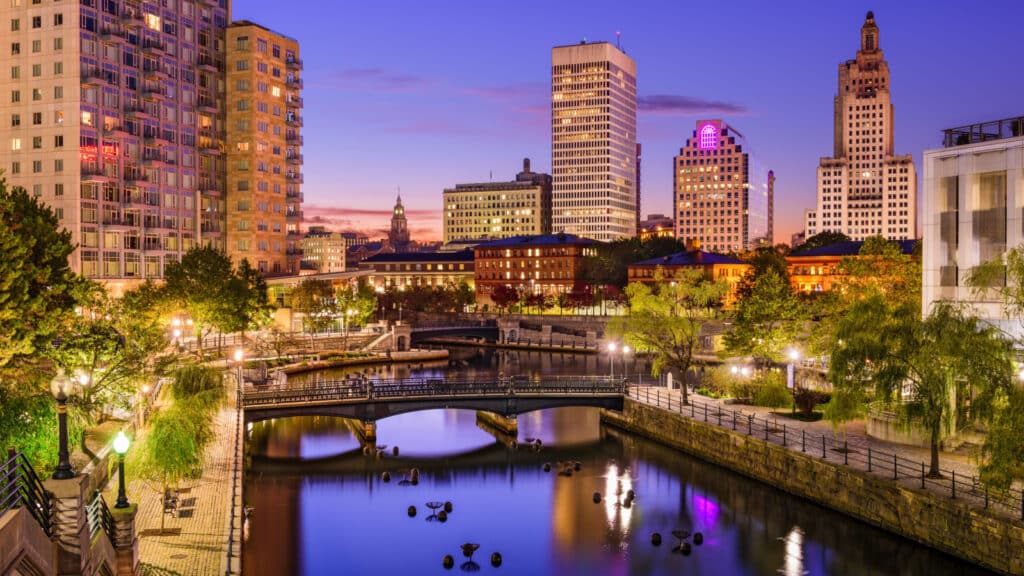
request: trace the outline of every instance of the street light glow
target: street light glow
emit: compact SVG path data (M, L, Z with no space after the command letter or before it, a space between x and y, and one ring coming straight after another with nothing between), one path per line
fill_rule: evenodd
M244 359L244 354L243 349L239 348L234 351L234 358L235 362L240 362Z
M113 450L119 455L124 455L127 451L130 445L130 440L123 430L118 432L118 433L113 442Z
M615 352L616 350L616 344L613 342L609 342L607 347L608 347L609 352Z
M182 333L181 329L175 328L172 333L174 338L176 339L181 337Z
M624 346L622 351L624 355L627 354L629 354L631 351L630 347L627 345L625 346Z
M796 361L800 359L800 352L799 350L795 348L791 348L788 353L790 360L795 362Z

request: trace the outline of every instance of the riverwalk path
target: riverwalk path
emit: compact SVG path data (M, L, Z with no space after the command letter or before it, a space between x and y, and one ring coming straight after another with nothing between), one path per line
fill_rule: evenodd
M822 457L829 461L891 479L907 486L922 488L947 498L959 498L981 507L988 507L1008 518L1024 519L1021 485L1018 481L1010 492L1003 493L989 492L980 482L976 465L968 454L943 452L939 455L943 478L934 479L925 477L930 456L929 449L882 441L867 435L864 421L849 422L837 430L827 421L806 422L783 414L776 409L734 404L693 394L689 395L690 405L683 405L680 390L660 387L632 387L629 394L634 400L688 417L763 438L791 449Z

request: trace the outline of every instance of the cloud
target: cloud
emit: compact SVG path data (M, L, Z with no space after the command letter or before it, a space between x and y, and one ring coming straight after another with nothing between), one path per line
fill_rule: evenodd
M344 218L385 218L390 219L393 209L372 209L350 208L334 206L328 206L313 204L303 204L303 212L309 216L305 219L318 218L334 221ZM406 218L441 218L441 210L413 209L406 208Z
M433 82L426 77L400 73L378 68L352 68L339 70L330 73L322 84L338 89L348 91L375 92L406 92L419 90Z
M710 100L687 96L659 94L639 97L637 103L639 112L654 114L691 116L705 114L745 114L749 111L745 106L733 103Z

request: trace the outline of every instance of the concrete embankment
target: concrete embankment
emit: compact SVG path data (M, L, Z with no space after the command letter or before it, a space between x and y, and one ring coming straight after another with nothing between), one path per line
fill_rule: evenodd
M961 502L909 487L756 438L644 404L627 398L622 412L602 411L602 422L655 440L677 449L910 539L1005 574L1024 574L1024 522L1004 518Z
M371 356L352 358L342 358L310 362L286 366L279 369L283 374L290 375L331 368L367 365L428 362L448 360L449 354L448 350L417 350L401 352L394 352L389 355L381 354Z

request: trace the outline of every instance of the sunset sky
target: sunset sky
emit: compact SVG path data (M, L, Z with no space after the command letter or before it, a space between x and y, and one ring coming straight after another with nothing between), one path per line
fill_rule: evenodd
M970 2L947 0L884 2L829 2L558 1L315 2L311 1L236 0L232 17L253 20L299 40L305 67L305 225L323 224L334 230L358 230L379 238L386 228L399 187L414 240L436 240L441 238L441 190L459 183L511 179L528 156L535 171L550 172L550 47L586 40L613 40L619 30L622 48L637 61L639 105L638 139L642 144L642 213L671 213L672 159L701 118L723 118L746 136L750 149L776 176L776 241L786 241L803 226L803 210L814 205L815 170L820 157L832 154L832 108L839 62L854 58L865 13L873 9L880 29L880 43L891 66L897 154L913 153L921 176L921 151L939 146L942 128L1024 114L1024 74L1020 73L1019 23L1024 19L1024 2L1013 0Z

